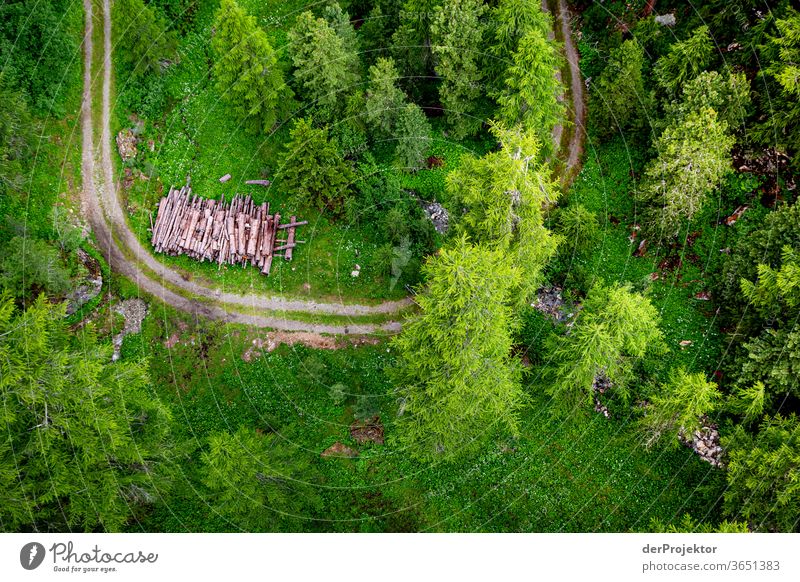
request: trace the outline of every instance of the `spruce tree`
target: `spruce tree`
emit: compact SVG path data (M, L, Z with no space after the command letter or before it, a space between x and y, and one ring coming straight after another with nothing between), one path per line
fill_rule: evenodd
M800 521L800 424L796 415L765 417L757 433L753 434L738 424L731 435L723 437L721 445L727 450L727 486L724 496L725 514L732 519L746 521L754 531L771 532L796 532Z
M288 112L288 107L292 94L285 82L277 61L277 57L264 31L258 27L254 18L246 13L234 0L223 0L216 14L215 31L212 42L217 58L214 69L218 90L223 97L244 120L248 128L253 132L270 131L273 125Z
M167 29L167 23L161 15L142 0L116 0L114 4L113 17L113 31L116 44L115 51L119 59L135 78L147 73L160 71L160 61L174 57L177 46L175 34Z
M671 46L668 54L660 58L656 63L654 70L655 76L661 86L670 94L675 95L688 81L697 76L711 63L714 50L714 45L707 26L702 26L695 29L690 37Z
M353 92L360 75L358 58L355 47L346 45L344 40L325 19L314 17L312 13L307 11L299 15L295 24L288 34L288 49L295 69L294 78L304 100L311 103L315 108L315 117L320 121L327 123L338 121L345 107L346 96Z
M335 213L339 213L347 197L352 180L352 169L342 158L335 143L329 139L327 128L317 128L312 125L311 120L296 119L290 133L290 140L286 143L281 172L284 188L298 199L300 203L315 206L321 210L326 208Z
M396 86L398 75L393 59L389 58L379 58L369 70L369 78L366 95L366 117L375 134L383 138L392 136L401 113L405 99L405 94Z
M531 31L538 30L545 38L552 29L551 15L541 9L541 2L537 0L500 0L490 14L488 35L494 40L489 48L490 58L488 64L492 93L496 95L501 91L506 75L507 68L512 65L513 55L517 50L521 39Z
M414 458L426 461L459 459L475 452L496 434L518 432L518 410L523 400L520 363L511 356L512 334L516 321L509 306L510 294L519 281L519 272L504 259L502 251L472 245L462 236L429 260L424 269L429 284L416 298L420 310L404 323L403 332L391 342L400 356L396 372L402 399L398 430L402 443Z
M396 147L395 154L402 168L413 172L423 167L425 160L425 155L430 145L431 135L431 129L430 124L421 108L415 104L409 102L401 109L395 130Z
M17 312L9 298L0 299L0 421L5 431L0 443L0 521L4 530L63 531L119 531L139 512L153 502L167 486L174 452L170 436L170 412L148 390L147 362L111 362L111 344L99 345L89 327L83 330L79 342L70 336L64 325L65 305L53 306L42 296L24 312Z
M479 105L478 100L484 91L481 84L483 74L480 61L483 48L484 25L482 21L486 8L480 0L446 0L437 8L431 24L432 49L435 59L435 72L442 80L439 90L439 94L447 122L455 139L460 139L475 134L481 127L483 120L478 114Z

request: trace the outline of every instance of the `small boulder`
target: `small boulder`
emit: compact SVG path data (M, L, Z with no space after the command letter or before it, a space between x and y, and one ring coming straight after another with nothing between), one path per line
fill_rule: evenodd
M136 137L130 129L126 129L121 131L120 131L116 137L116 141L120 157L125 162L133 158L135 158L138 152L136 145L137 141Z

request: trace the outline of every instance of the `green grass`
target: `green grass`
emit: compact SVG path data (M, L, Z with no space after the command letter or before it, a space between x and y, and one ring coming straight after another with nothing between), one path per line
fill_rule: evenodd
M196 451L210 434L246 426L276 433L293 447L296 455L309 457L318 476L324 510L309 513L304 529L315 531L611 531L646 529L652 516L670 523L687 512L704 517L713 503L717 473L685 449L669 452L647 452L640 446L627 419L606 420L598 416L557 419L548 416L547 402L538 396L535 378L530 380L531 406L523 415L520 439L491 442L481 454L463 464L421 466L409 459L398 443L395 425L397 398L386 372L395 360L389 343L331 351L283 346L247 364L241 356L258 332L211 322L192 323L191 317L157 306L146 319L141 334L124 339L122 358L149 357L151 374L157 394L172 406L178 438ZM136 528L148 531L205 531L237 529L209 512L199 483L201 472L195 451L182 467L173 492ZM358 446L348 435L355 408L365 400L382 417L388 442L383 446ZM362 452L357 460L324 460L318 454L338 440ZM330 387L337 383L345 384L346 398L340 403L333 398ZM182 341L167 350L163 340L176 332Z

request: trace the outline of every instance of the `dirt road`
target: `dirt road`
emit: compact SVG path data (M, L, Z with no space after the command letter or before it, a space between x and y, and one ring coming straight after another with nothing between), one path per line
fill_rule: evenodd
M350 325L317 324L279 317L246 314L235 310L244 308L257 312L296 312L356 317L366 315L395 313L413 302L410 298L373 305L361 305L341 303L328 303L253 294L240 295L209 288L187 280L155 258L140 242L128 225L117 193L112 160L110 125L111 74L112 70L111 20L109 0L103 0L103 57L101 115L101 141L99 152L95 149L92 113L93 109L92 91L94 82L92 69L93 51L93 0L84 0L85 22L84 57L84 84L82 108L82 166L83 186L81 198L83 211L112 270L127 277L145 292L157 297L172 307L204 317L237 323L280 330L335 334L366 334L382 331L396 332L401 328L398 322L390 321L381 325L354 323ZM566 41L565 46L572 73L572 92L577 124L582 127L583 105L583 90L578 67L577 53L572 43L564 0L560 0L559 17ZM582 131L575 131L570 148L568 169L579 163Z

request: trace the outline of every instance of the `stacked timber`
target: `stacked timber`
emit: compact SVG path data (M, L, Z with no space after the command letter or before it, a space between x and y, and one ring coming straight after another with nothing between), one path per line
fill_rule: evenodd
M299 221L292 215L288 223L282 225L280 213L269 214L269 203L255 204L251 197L236 195L230 203L194 196L188 184L180 189L170 188L169 194L159 202L157 216L152 228L152 244L157 252L173 255L185 255L202 262L206 260L220 264L239 264L256 266L265 275L269 274L276 251L283 251L282 257L289 262L292 258L292 251L301 241L296 240L296 228L305 225L308 221ZM285 239L277 239L279 232L288 234Z

